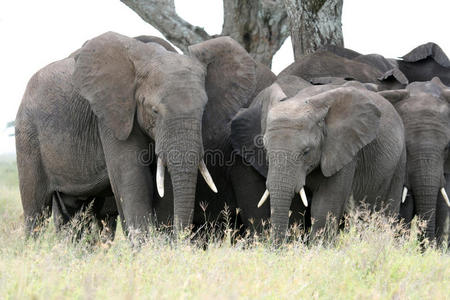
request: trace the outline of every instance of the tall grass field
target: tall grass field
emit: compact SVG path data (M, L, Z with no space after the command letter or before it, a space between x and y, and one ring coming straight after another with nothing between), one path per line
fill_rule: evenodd
M393 229L382 216L369 216L363 213L348 218L346 228L340 232L333 243L319 243L308 245L299 238L294 238L292 242L276 249L262 240L229 242L229 238L210 242L206 250L190 241L181 239L175 241L161 233L154 232L147 243L138 249L132 247L119 228L115 240L110 244L93 243L82 237L78 242L71 242L70 233L56 235L52 222L37 240L25 240L16 166L14 156L0 156L0 299L257 299L450 299L450 251L430 245L423 249L417 240L421 224L414 223L411 231L401 232Z

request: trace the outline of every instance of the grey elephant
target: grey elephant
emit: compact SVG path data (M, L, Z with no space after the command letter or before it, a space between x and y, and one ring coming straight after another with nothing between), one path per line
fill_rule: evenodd
M293 63L282 71L278 76L292 75L300 77L314 84L324 84L329 82L320 80L326 78L341 78L350 81L355 80L364 83L370 83L378 85L380 90L404 88L408 84L408 80L398 68L393 67L388 70L381 70L365 61L359 61L355 58L351 59L346 57L355 57L353 51L343 48L334 47L321 50L306 56ZM336 50L337 54L332 52Z
M346 203L351 196L358 203L365 201L373 211L383 209L387 214L394 215L398 214L404 180L406 156L403 125L400 117L392 105L377 93L368 90L360 83L350 83L343 86L323 85L304 88L294 96L287 96L279 84L275 83L261 92L258 96L264 105L260 107L250 107L246 113L241 113L233 119L234 128L241 130L233 134L240 135L235 141L251 143L252 135L245 139L245 134L253 131L245 128L260 122L261 133L264 137L264 145L267 155L268 167L266 184L267 189L257 206L261 206L270 197L270 217L276 240L283 239L288 226L289 210L294 196L299 194L304 206L311 206L312 236L324 229L327 219L330 215L338 220L342 217ZM307 199L305 187L312 191L313 195L312 199Z
M398 78L405 77L409 82L422 81L430 81L435 76L440 78L445 85L450 86L450 61L445 53L437 44L431 42L418 46L399 59L386 58L381 55L375 54L370 54L364 55L349 49L337 47L327 47L326 50L338 56L358 62L364 63L373 67L384 73L384 77L389 77L389 73Z
M232 183L233 191L236 198L236 206L241 210L239 215L245 229L261 234L270 219L270 205L267 203L257 206L261 196L266 190L266 181L268 169L268 163L265 149L262 141L261 124L261 114L265 115L268 107L267 97L263 97L265 90L254 98L248 108L241 109L234 117L231 124L231 134L230 138L234 151L237 155L230 169L230 176ZM287 75L277 78L276 82L288 97L292 97L304 88L311 87L311 83L296 76L290 75ZM308 211L300 201L299 195L296 195L290 207L290 212L289 223L292 225L296 224L306 231L310 226Z
M380 92L394 104L404 122L407 153L407 169L406 186L409 190L411 197L405 198L405 202L402 206L401 215L406 221L410 221L415 213L427 222L424 235L431 240L437 239L441 243L449 233L450 202L446 191L449 187L450 163L450 158L448 154L448 148L450 144L450 89L446 86L436 77L430 81L424 82L415 82L408 85L405 90Z
M53 202L72 205L87 199L103 199L97 210L109 212L113 198L127 234L146 234L153 217L153 201L157 190L164 195L164 172L167 167L173 189L173 213L176 229L183 229L192 223L198 169L212 189L216 188L203 160L203 142L210 139L233 112L245 103L257 87L256 64L242 47L226 36L191 46L189 56L175 53L156 43L146 43L112 32L108 32L90 40L71 56L44 67L30 79L16 117L16 144L21 196L27 234L34 233L51 210L52 198L59 197ZM207 119L214 107L224 107L222 111L217 110L214 118ZM155 170L148 166L148 161L156 161ZM143 154L150 157L143 161Z

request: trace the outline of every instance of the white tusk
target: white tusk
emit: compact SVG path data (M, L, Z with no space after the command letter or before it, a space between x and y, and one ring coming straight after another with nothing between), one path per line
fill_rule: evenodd
M308 207L308 202L307 197L303 186L299 193L304 206L307 207Z
M208 170L203 160L200 161L199 169L204 179L208 185L214 193L217 193L218 191Z
M408 189L409 188L405 187L404 186L402 194L401 203L404 203L406 199L407 195Z
M446 192L445 188L443 186L440 190L441 193L443 197L446 202L447 206L449 206L450 208L450 201Z
M266 189L260 201L258 202L257 207L260 208L268 198L269 196L269 191Z
M158 193L161 196L159 197L164 197L164 185L165 167L162 159L158 157L157 163L156 182Z

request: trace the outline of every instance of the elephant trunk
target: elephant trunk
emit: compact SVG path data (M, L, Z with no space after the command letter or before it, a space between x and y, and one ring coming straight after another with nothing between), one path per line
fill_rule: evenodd
M178 118L178 119L166 121L164 126L161 126L165 129L156 137L156 153L158 157L167 167L172 181L174 201L174 226L176 231L183 230L191 225L193 218L195 202L195 196L198 170L200 165L203 154L203 146L201 132L201 120L186 118ZM162 178L158 173L156 178ZM161 185L157 181L158 188Z
M425 229L425 236L431 240L435 238L436 208L436 203L439 191L442 185L443 171L440 154L435 151L426 154L422 151L420 156L412 155L409 159L409 179L411 186L417 214L419 217L427 222Z
M267 187L270 195L271 217L271 223L275 240L278 244L284 239L288 229L289 219L289 210L295 193L299 183L298 177L295 171L298 167L297 165L286 161L276 163L269 157L269 171L267 179ZM300 183L304 184L304 180L300 182Z

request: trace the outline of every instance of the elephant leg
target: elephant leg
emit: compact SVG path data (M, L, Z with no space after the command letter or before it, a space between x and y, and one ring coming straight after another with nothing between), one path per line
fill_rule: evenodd
M400 210L401 201L403 188L404 187L405 179L406 171L405 173L406 159L406 149L402 153L402 154L392 177L386 194L383 200L384 207L383 210L387 216L393 216L398 217Z
M400 218L406 226L406 228L410 228L411 222L415 214L414 203L414 199L412 194L408 191L408 193L406 197L405 202L401 204L400 208L400 212L399 214Z
M70 215L60 193L57 191L53 193L52 198L52 214L54 222L55 227L57 232L60 232L63 226L68 223L73 216Z
M131 240L140 243L147 233L152 220L153 180L149 166L139 160L141 152L148 150L149 142L139 129L134 128L127 140L123 141L117 139L112 135L111 131L103 126L100 126L100 135L105 155L105 158L111 185L122 222L126 234Z
M253 167L244 165L241 159L237 159L235 163L231 168L230 173L230 178L236 200L237 206L240 210L239 214L243 223L246 228L261 234L263 228L263 221L270 221L270 201L266 201L260 208L256 207L266 189L265 178L258 173Z
M45 219L49 217L51 212L52 196L46 174L41 161L38 142L33 140L19 132L16 136L17 161L20 183L20 191L23 209L24 213L25 231L27 237L32 236L37 237L44 224Z
M436 236L438 244L440 245L445 242L447 242L447 245L450 246L450 207L448 206L441 193L438 194L436 213ZM450 190L450 174L445 174L445 188L448 194Z
M108 196L104 197L97 197L94 201L94 211L95 215L100 231L100 235L102 243L114 240L117 224L118 212L114 196Z
M356 162L353 161L347 165L338 172L332 176L327 178L324 177L317 188L313 193L313 197L311 201L311 217L312 221L311 236L313 240L322 232L326 229L326 234L334 235L337 231L340 219L342 218L346 203L350 197L352 192L352 185L356 166Z

